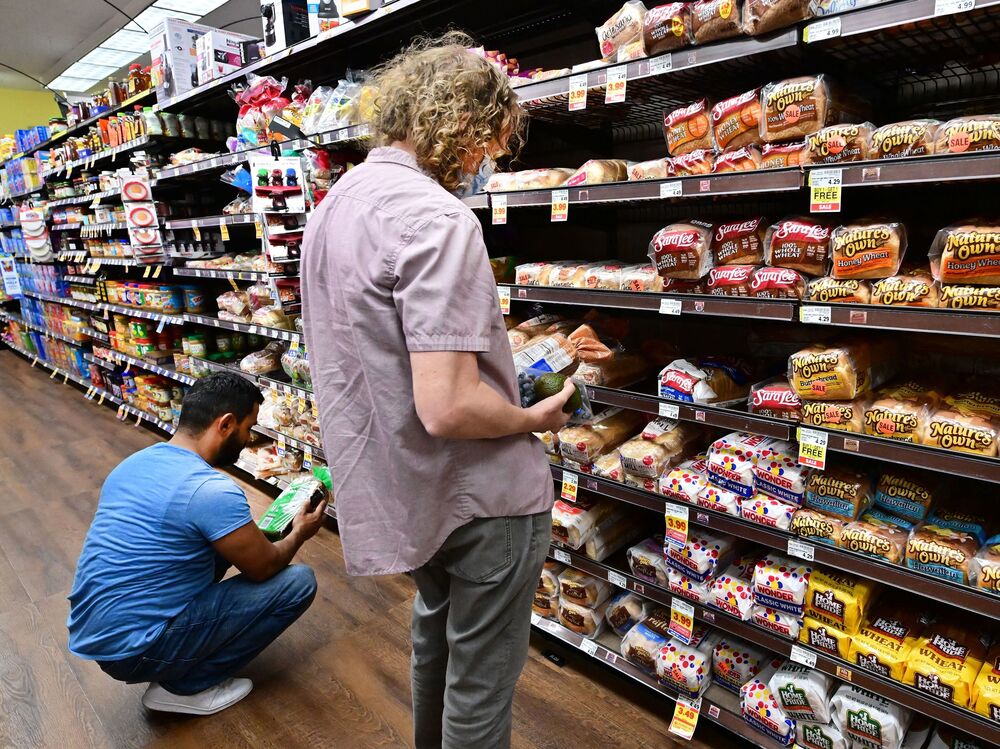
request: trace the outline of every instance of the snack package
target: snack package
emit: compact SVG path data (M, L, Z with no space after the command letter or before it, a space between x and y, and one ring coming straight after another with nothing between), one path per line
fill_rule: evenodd
M646 11L642 31L642 44L646 56L655 56L690 45L693 39L690 18L689 3L675 2L654 7Z
M1000 309L1000 287L946 285L939 288L939 304L941 308L995 311Z
M523 190L551 189L562 185L573 175L575 170L566 168L543 168L516 172L514 189Z
M628 180L628 165L624 160L612 159L593 159L586 162L572 175L568 178L565 184L568 187L597 184Z
M712 268L709 272L706 282L707 293L714 296L749 296L752 278L757 266L751 265L729 265L720 267Z
M931 275L922 271L915 271L910 273L893 276L872 283L871 303L881 305L915 307L939 307L939 287Z
M565 427L559 432L560 450L564 458L582 463L592 463L597 457L618 447L643 424L644 418L642 414L633 411L611 408L596 414L592 424Z
M907 244L905 227L898 222L866 221L837 227L833 232L830 239L832 261L832 276L837 280L856 279L881 279L896 275L906 250Z
M558 594L548 594L540 591L536 591L533 598L532 611L542 617L554 620L558 620L558 606L559 598Z
M869 122L858 124L830 125L806 137L806 147L803 156L803 164L837 164L864 160L868 158L869 142L874 126Z
M798 723L802 722L827 724L831 721L830 704L837 682L829 675L797 663L788 662L774 673L768 683L771 693L775 696L783 711Z
M764 241L767 229L765 219L759 216L741 221L721 224L715 227L711 245L715 266L746 265L755 266L763 262Z
M911 569L945 579L963 585L969 583L972 561L979 548L979 543L972 535L959 531L930 524L923 524L912 532L907 543L906 552L906 566Z
M784 530L789 529L795 506L786 503L763 494L758 494L749 499L745 499L740 503L741 509L741 517L745 520L769 527Z
M962 284L995 286L1000 285L1000 226L989 224L956 224L943 228L937 233L929 252L932 276L942 284Z
M635 163L629 166L628 173L628 180L633 181L639 181L655 179L664 179L674 175L673 164L671 158L661 158L653 160Z
M829 347L819 344L813 345L791 355L789 359L788 378L792 387L803 400L819 400L850 401L880 385L885 374L880 367L873 366L871 349L866 343L848 343Z
M740 35L741 31L741 5L735 0L698 0L689 4L693 37L696 44L705 44L709 42L730 38Z
M971 565L970 578L971 583L977 588L995 593L1000 593L1000 534L986 540L973 560Z
M829 242L831 230L826 226L811 219L802 217L784 219L768 228L765 240L764 260L768 265L789 268L811 276L821 276L825 273L829 257Z
M798 464L798 450L796 445L790 442L775 441L768 444L762 449L757 449L754 454L752 472L754 491L779 500L785 503L797 506L802 504L811 470Z
M734 150L760 142L760 89L754 89L715 104L711 109L711 120L715 148L720 151Z
M641 38L646 9L644 3L639 0L629 0L601 26L595 28L601 55L604 60L613 61L616 57L618 50L633 41Z
M751 36L759 36L781 28L787 27L812 16L808 0L746 0L744 5L743 26L744 32Z
M796 725L795 743L802 749L851 749L849 743L837 726L831 723L824 725L803 722L799 721Z
M646 617L652 609L652 603L634 593L626 591L621 591L612 597L605 611L605 620L616 634L623 636L637 623Z
M702 357L693 360L677 359L662 369L659 374L659 397L692 403L719 403L746 397L749 390L749 371L739 360L709 357Z
M937 130L941 124L938 120L928 119L918 119L889 124L875 129L870 135L868 159L894 159L933 155L935 151Z
M918 439L922 444L987 457L996 457L998 453L998 438L1000 434L998 430L998 421L994 418L962 413L948 409L938 409L929 419L925 420Z
M712 173L725 173L743 171L752 171L760 168L761 160L761 153L758 146L751 144L732 150L726 151L717 155L713 163Z
M708 603L713 606L739 619L746 621L750 619L752 615L753 604L752 583L750 579L736 574L737 570L730 567L713 581Z
M644 581L664 588L668 587L668 570L663 551L663 536L654 536L630 548L627 552L627 558L632 574Z
M864 414L870 403L867 397L863 396L850 401L834 401L816 400L804 401L802 409L802 421L804 425L857 433L862 433L864 424Z
M911 711L880 696L849 684L842 684L837 690L831 702L835 723L845 737L855 746L867 749L900 749L913 716Z
M748 402L748 409L751 413L762 416L796 422L801 420L803 403L784 377L775 377L752 386Z
M665 473L660 477L659 488L660 493L667 497L691 504L696 504L699 496L708 485L707 472L707 455L684 462Z
M860 121L866 113L864 103L835 86L823 75L798 77L770 83L763 87L761 94L761 138L768 143L800 140L828 125L851 120ZM745 15L750 13L749 9L745 9Z
M656 674L660 683L677 688L680 693L692 699L698 699L711 684L712 653L721 636L713 631L700 638L696 645L692 638L692 644L688 645L675 638L671 640L659 651L656 662Z
M672 162L675 176L680 177L706 174L710 173L714 162L715 152L713 148L700 148L673 158Z
M668 151L673 157L685 155L697 150L714 150L708 103L706 99L701 99L689 105L670 111L663 111L663 129Z
M755 565L753 580L753 595L755 604L790 614L798 618L803 615L806 593L812 568L806 565L801 565L786 557L775 552L770 552Z
M607 603L603 603L595 608L584 607L564 598L560 597L558 605L558 619L559 623L571 630L588 638L594 638L601 634L606 624L604 616Z
M796 729L795 721L784 713L768 686L768 682L772 676L783 663L782 659L773 659L758 673L757 677L746 683L740 688L741 713L745 722L755 729L776 740L782 745L789 745L793 743Z
M798 271L785 268L763 267L754 270L750 283L750 296L757 298L782 299L802 299L805 294L808 280Z
M823 277L811 280L808 285L805 299L808 301L826 303L844 303L867 304L871 302L871 285L865 281L857 280L840 280L830 277Z
M853 636L848 660L858 666L884 677L898 681L902 680L908 658L926 624L912 607L897 605L871 613L857 634Z
M836 466L824 471L817 471L810 474L806 486L804 505L808 508L821 511L848 521L857 519L872 504L872 485L870 477L866 473L844 466Z
M805 604L805 616L821 623L827 624L849 633L857 632L867 612L876 598L879 589L877 584L872 581L834 570L816 569L811 576Z
M298 511L306 504L310 505L310 510L314 509L325 499L329 499L332 488L328 470L316 467L313 476L294 478L269 507L257 524L265 535L273 539L281 538L291 529L293 520Z
M939 482L924 474L899 468L890 467L882 473L877 483L874 498L875 505L897 516L915 522L921 522L927 515L938 491Z
M700 582L689 577L671 568L668 572L669 589L672 593L698 604L707 604L711 596L712 580Z
M659 292L663 290L663 279L658 273L654 265L647 264L645 265L634 265L623 268L621 274L621 290L636 292Z
M706 275L712 266L713 259L710 247L713 227L699 222L671 224L658 231L651 240L648 254L662 277L683 280L697 280Z
M814 619L806 615L803 619L799 634L799 642L833 656L848 660L852 636L840 629Z
M687 542L683 548L679 549L669 544L664 547L664 558L669 567L699 582L709 580L724 569L735 554L737 541L731 536L704 531L693 533L689 531Z
M803 141L793 143L781 144L765 143L762 147L760 169L771 169L797 167L803 163L806 145Z
M987 658L988 636L972 630L962 623L945 620L932 624L917 641L908 658L902 682L937 698L964 707L970 706L973 694L973 686Z
M598 526L609 518L624 516L624 510L618 501L607 499L589 497L579 497L575 503L569 503L562 500L556 500L552 512L552 536L554 540L577 550L590 539L596 531Z
M634 625L622 639L620 652L622 656L651 675L656 675L656 658L660 650L672 638L669 632L671 613L670 609L662 607L656 607L642 620L638 624Z
M666 448L672 460L677 458L692 444L702 438L703 432L698 425L658 416L649 422L639 435L644 440L649 441Z
M560 597L565 600L587 608L594 608L605 602L610 595L611 587L607 580L602 580L573 568L567 568L558 576Z
M1000 115L975 115L955 118L946 122L938 128L934 154L958 154L1000 150Z

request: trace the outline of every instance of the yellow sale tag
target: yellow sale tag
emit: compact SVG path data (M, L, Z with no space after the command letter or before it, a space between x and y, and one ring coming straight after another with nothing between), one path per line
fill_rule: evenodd
M235 280L231 277L229 277L229 281L234 291L239 292L240 290Z
M626 98L627 67L623 65L609 70L607 74L607 84L605 102L607 104L624 102Z
M196 226L192 226L192 230L194 237L196 241L201 241L201 236L200 227Z
M229 232L228 225L225 218L220 218L219 222L219 226L221 237L223 241L229 241L230 237Z
M565 222L568 218L568 190L553 190L551 196L551 222Z
M828 441L828 435L824 432L799 427L798 432L799 449L798 464L821 470L825 470L825 464Z
M158 278L162 270L162 266L156 266L153 273L152 277L155 279Z
M142 416L141 412L137 412L136 415L135 422L135 426L139 426L141 421Z
M668 628L668 632L681 641L686 644L690 643L693 634L694 620L694 609L691 604L677 597L673 597L671 607L671 620Z
M261 223L259 219L255 219L254 223L255 227L255 237L259 239L263 237L263 228Z
M578 478L576 474L564 470L561 491L561 499L570 502L576 503L578 487Z
M586 109L587 104L588 82L588 77L586 73L570 77L569 87L569 111L577 111Z
M300 414L304 414L307 409L307 405L304 398L298 398L298 409Z
M50 375L49 379L54 379L54 377L58 374L58 370L54 369L53 369L51 374Z
M319 415L318 408L314 399L311 403L311 410L313 418L318 419Z
M295 351L299 350L300 346L300 344L298 340L292 340L290 343L290 350Z
M150 276L151 270L151 266L146 266L143 273L143 278L147 278Z
M701 698L693 701L686 697L678 696L673 716L668 730L672 733L681 737L686 740L690 740L694 735L700 714Z
M103 403L105 399L105 394L102 390L99 400L98 405L103 405Z

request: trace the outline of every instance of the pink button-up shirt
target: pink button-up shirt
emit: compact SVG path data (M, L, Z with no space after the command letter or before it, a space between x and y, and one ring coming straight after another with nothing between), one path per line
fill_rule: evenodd
M513 404L520 404L510 349L479 221L468 207L420 170L413 156L396 148L378 148L334 186L307 224L301 264L305 330L324 447L333 478L338 520L349 574L390 574L417 568L428 562L452 531L475 518L524 515L550 510L553 498L553 483L541 443L529 434L482 440L437 439L428 434L415 412L410 352L456 351L476 353L481 379Z

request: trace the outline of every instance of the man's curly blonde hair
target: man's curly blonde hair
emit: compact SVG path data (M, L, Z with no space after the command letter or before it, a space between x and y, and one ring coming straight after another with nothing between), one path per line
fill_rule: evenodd
M471 175L466 174L463 166L476 149L488 150L489 145L508 137L507 151L516 151L522 139L526 115L504 73L485 59L468 51L473 44L471 38L461 32L449 32L439 38L419 40L375 71L373 78L375 94L371 124L376 145L388 145L395 141L407 141L414 147L418 164L450 192L467 185Z

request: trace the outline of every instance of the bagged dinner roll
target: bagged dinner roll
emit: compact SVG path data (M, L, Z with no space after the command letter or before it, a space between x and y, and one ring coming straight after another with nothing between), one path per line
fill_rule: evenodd
M875 518L867 513L861 519L847 523L841 531L838 546L844 549L883 559L891 563L902 563L909 531L896 524Z
M972 561L979 549L979 542L970 534L931 524L923 524L911 532L906 548L906 567L920 572L949 580L958 584L968 584L971 575Z
M646 617L653 608L653 603L629 591L621 591L612 597L605 610L605 620L616 634L623 636L637 623Z
M628 170L628 179L631 181L639 181L655 179L666 179L674 174L673 162L668 158L662 158L653 160L635 163L631 165Z
M919 442L926 445L988 457L995 457L998 453L998 439L1000 432L997 419L974 415L943 408L936 411L924 421L918 436Z
M862 396L851 401L809 400L803 402L802 411L802 424L808 426L858 433L862 433L864 429L864 416L871 403L869 396Z
M806 508L799 508L793 515L789 528L791 532L810 541L824 543L831 545L839 545L840 536L845 523L843 519L818 510Z
M940 491L940 481L935 477L915 471L891 466L883 471L878 480L874 497L874 505L895 515L913 522L920 522L926 517L936 496Z
M842 280L831 277L821 277L810 281L807 287L805 299L812 302L829 303L844 303L867 304L871 302L871 287L868 282L856 279Z
M568 187L598 184L610 182L623 181L628 179L628 165L624 160L612 159L593 159L586 162L572 175L568 178L565 184Z
M643 414L633 411L611 408L597 414L592 424L564 427L559 433L560 449L564 458L584 463L592 463L597 457L618 447L641 426L644 420Z
M669 633L671 614L670 608L656 607L642 620L631 628L621 641L621 655L650 675L656 675L656 658L660 650L672 637Z
M559 589L559 575L566 570L566 566L557 562L551 561L546 561L543 566L537 590L549 596L558 595Z

